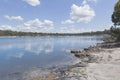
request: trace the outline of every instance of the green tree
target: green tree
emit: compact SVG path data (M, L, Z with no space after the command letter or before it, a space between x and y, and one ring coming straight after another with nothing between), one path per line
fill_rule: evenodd
M117 41L120 41L120 28L115 26L120 26L120 0L115 4L113 15L112 13L112 22L114 23L114 27L113 25L110 30L111 30L113 38L114 36Z
M115 4L113 15L112 13L112 22L113 22L115 26L120 25L120 0Z

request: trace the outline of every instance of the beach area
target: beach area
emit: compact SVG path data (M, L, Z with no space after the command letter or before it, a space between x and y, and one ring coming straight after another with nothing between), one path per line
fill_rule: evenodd
M120 52L119 43L101 43L103 44L99 44L93 47L86 48L83 50L77 51L79 50L71 50L71 53L75 55L78 59L79 57L79 62L76 64L69 66L65 69L62 70L62 69L58 72L53 72L49 73L46 77L43 78L39 77L35 78L37 77L30 79L33 80L120 80L120 54L119 56Z

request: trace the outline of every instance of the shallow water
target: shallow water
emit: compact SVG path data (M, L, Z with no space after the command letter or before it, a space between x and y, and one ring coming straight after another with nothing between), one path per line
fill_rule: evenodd
M82 49L91 46L96 45L94 44L99 43L103 40L101 40L102 36L70 36L56 37L54 36L50 37L46 36L48 37L18 37L0 38L0 80L14 80L13 77L13 76L17 78L18 77L22 77L19 75L25 72L29 71L33 69L39 68L40 69L44 68L56 67L60 67L65 66L69 64L74 62L77 58L73 56L75 55L70 54L70 50L73 49ZM9 78L6 77L11 77L11 79ZM16 78L15 80L17 80Z

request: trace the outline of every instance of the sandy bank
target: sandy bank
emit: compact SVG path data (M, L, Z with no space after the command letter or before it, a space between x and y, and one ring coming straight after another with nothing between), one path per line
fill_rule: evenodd
M100 63L89 63L89 64L86 68L87 76L88 76L87 80L120 80L120 48L115 48L111 49L104 49L104 51L96 53L92 53L100 57L101 58L99 62Z
M70 70L65 71L65 74L61 76L63 76L65 77L61 79L64 80L120 80L120 48L111 48L107 49L103 48L92 48L94 49L90 49L84 52L83 50L81 53L77 53L77 58L78 57L82 59L81 62L82 60L82 62L87 64L87 66L80 66L76 65L75 67L68 69ZM76 56L76 53L74 53L75 54ZM85 56L82 55L84 54ZM84 57L81 57L82 56Z

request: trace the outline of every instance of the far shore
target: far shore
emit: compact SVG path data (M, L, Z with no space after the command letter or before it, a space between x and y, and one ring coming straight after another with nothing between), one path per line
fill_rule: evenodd
M38 36L36 37L43 36L88 36L101 35L107 35L111 32L109 30L101 31L85 32L75 33L58 33L52 32L54 33L49 33L35 32L22 32L18 31L4 30L0 30L0 37L4 36L2 37L7 36L15 36L20 37L31 36L35 37Z

